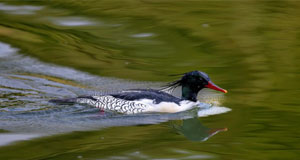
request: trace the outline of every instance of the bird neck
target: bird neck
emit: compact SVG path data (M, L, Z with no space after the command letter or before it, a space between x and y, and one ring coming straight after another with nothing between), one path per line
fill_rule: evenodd
M195 102L197 101L197 95L200 90L194 87L188 86L182 86L182 99L187 100L189 100Z

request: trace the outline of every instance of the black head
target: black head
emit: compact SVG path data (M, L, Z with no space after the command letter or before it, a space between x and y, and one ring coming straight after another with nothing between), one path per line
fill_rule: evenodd
M227 91L219 87L212 82L206 73L199 71L193 71L183 74L182 78L169 84L168 86L174 88L178 86L182 86L182 98L185 99L193 101L196 101L196 98L199 91L204 88L209 88L220 91L226 93L227 93Z

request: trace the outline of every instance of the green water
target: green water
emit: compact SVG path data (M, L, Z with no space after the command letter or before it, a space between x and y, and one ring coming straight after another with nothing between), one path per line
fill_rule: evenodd
M137 82L142 87L146 87L149 82L167 82L175 79L167 75L187 72L193 70L199 70L207 72L215 83L229 91L222 100L222 105L233 110L223 114L184 120L173 120L156 124L107 127L103 129L66 132L0 146L0 159L84 159L88 160L111 159L160 159L164 160L175 159L273 159L299 159L300 153L300 102L299 98L300 48L300 3L296 1L189 1L148 0L140 1L135 0L117 1L106 0L98 1L46 0L44 1L1 1L0 6L0 41L18 50L18 54L25 55L9 61L2 60L0 76L0 90L22 89L22 94L12 91L0 93L1 116L8 116L11 111L20 110L31 113L30 109L40 110L47 108L47 100L58 96L52 96L56 91L49 90L44 94L43 89L52 85L32 84L17 76L24 75L38 77L59 83L62 90L66 88L65 84L73 87L89 88L88 85L77 82L74 74L68 77L59 77L54 73L47 70L36 72L39 68L15 69L25 65L22 60L31 57L42 63L64 66L96 76L125 79L127 87L135 87ZM18 133L31 127L19 124L14 129L0 128L0 133ZM109 79L101 84L96 83L91 86L106 87L109 91L117 82ZM221 132L207 139L209 128L228 128L227 132ZM62 130L60 118L50 122L53 129ZM7 85L1 77L13 77L14 80L22 83ZM38 95L27 85L40 88ZM66 91L61 93L64 97L75 95ZM13 128L15 119L11 118L7 123Z

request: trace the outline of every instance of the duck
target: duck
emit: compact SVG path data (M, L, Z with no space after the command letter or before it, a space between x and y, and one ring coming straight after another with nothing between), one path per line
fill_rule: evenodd
M99 108L102 111L111 111L119 113L127 114L150 113L156 112L163 113L174 113L189 110L196 106L200 106L201 102L197 101L197 96L200 90L204 88L208 88L225 93L228 91L222 88L221 88L212 82L209 77L205 72L199 71L195 70L197 71L193 71L181 74L181 78L165 85L163 89L158 90L154 89L133 89L125 90L115 93L106 94L89 96L79 96L74 98L58 99L53 99L48 102L59 104L83 104ZM166 92L181 86L182 93L181 98L176 97Z

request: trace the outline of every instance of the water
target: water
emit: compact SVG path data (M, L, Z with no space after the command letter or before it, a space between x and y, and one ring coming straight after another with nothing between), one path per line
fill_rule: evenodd
M232 1L223 2L199 1L74 1L70 0L54 1L4 1L0 2L0 154L0 159L252 159L299 159L300 140L299 135L299 77L299 27L300 4L295 1L251 1L246 2ZM111 113L100 114L97 109L81 105L67 106L56 106L46 101L55 98L114 91L130 88L157 88L163 84L178 78L167 75L187 72L193 70L201 70L207 72L215 83L229 91L226 95L207 90L200 93L199 99L207 103L214 103L212 110L194 110L182 113L170 114L150 114L130 116L118 115Z

